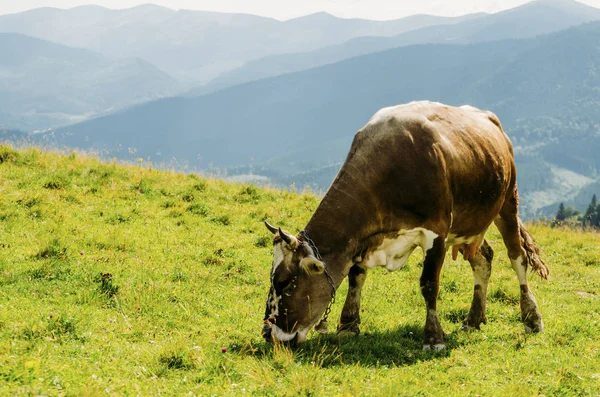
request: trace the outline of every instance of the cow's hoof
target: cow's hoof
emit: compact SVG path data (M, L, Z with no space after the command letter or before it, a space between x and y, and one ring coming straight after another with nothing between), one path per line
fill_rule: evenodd
M480 330L479 326L474 326L467 324L463 324L460 329L462 331L468 332Z
M483 324L487 324L487 319L485 315L473 315L470 313L468 317L464 320L463 325L460 330L472 331L470 330L480 330L480 325Z
M427 344L423 345L423 351L430 351L432 350L437 351L444 350L446 349L446 345L443 343L438 343L440 344L428 345Z
M477 321L470 321L467 319L463 324L460 329L462 331L479 331L480 329L480 325L483 324L487 324L487 318L483 318Z
M346 325L342 325L338 326L338 328L337 335L341 337L350 336L356 336L360 334L360 330L357 324L344 324Z
M525 332L528 334L536 333L540 333L543 332L544 327L543 322L541 318L538 319L534 321L528 321L526 320L524 324Z
M355 332L350 330L341 330L337 332L337 336L340 337L348 337L355 336L359 335L359 332Z
M315 330L320 333L322 334L326 334L329 333L328 325L327 321L322 320L319 324L315 326Z

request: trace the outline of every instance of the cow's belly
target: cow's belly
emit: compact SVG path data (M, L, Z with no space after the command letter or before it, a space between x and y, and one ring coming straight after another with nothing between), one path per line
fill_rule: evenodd
M362 267L370 268L382 266L391 271L399 269L407 261L411 254L417 247L421 247L425 253L433 246L433 241L438 235L432 231L422 228L414 228L416 229L404 230L399 231L395 238L387 238L377 247L367 252L361 263Z

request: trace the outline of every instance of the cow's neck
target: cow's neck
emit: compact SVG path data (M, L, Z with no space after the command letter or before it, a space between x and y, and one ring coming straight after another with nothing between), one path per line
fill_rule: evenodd
M359 247L370 220L365 213L364 206L354 205L346 203L342 206L338 205L343 201L328 192L304 229L306 235L316 247L337 285L339 285L348 272L352 263L352 259Z

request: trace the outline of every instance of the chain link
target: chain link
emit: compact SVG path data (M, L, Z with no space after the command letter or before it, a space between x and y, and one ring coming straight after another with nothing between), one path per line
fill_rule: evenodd
M327 269L324 270L325 274L332 288L331 300L330 301L328 305L322 318L321 323L326 322L330 313L332 306L335 302L335 298L336 290L335 285L331 276L327 270Z

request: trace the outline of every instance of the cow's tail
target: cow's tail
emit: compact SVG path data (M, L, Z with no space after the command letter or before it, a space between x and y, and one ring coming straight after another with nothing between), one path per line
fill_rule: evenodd
M526 253L526 259L528 266L531 266L531 269L539 274L542 278L547 279L549 275L549 269L541 258L540 255L540 248L525 227L521 219L518 219L519 224L520 236L522 241L522 245Z

